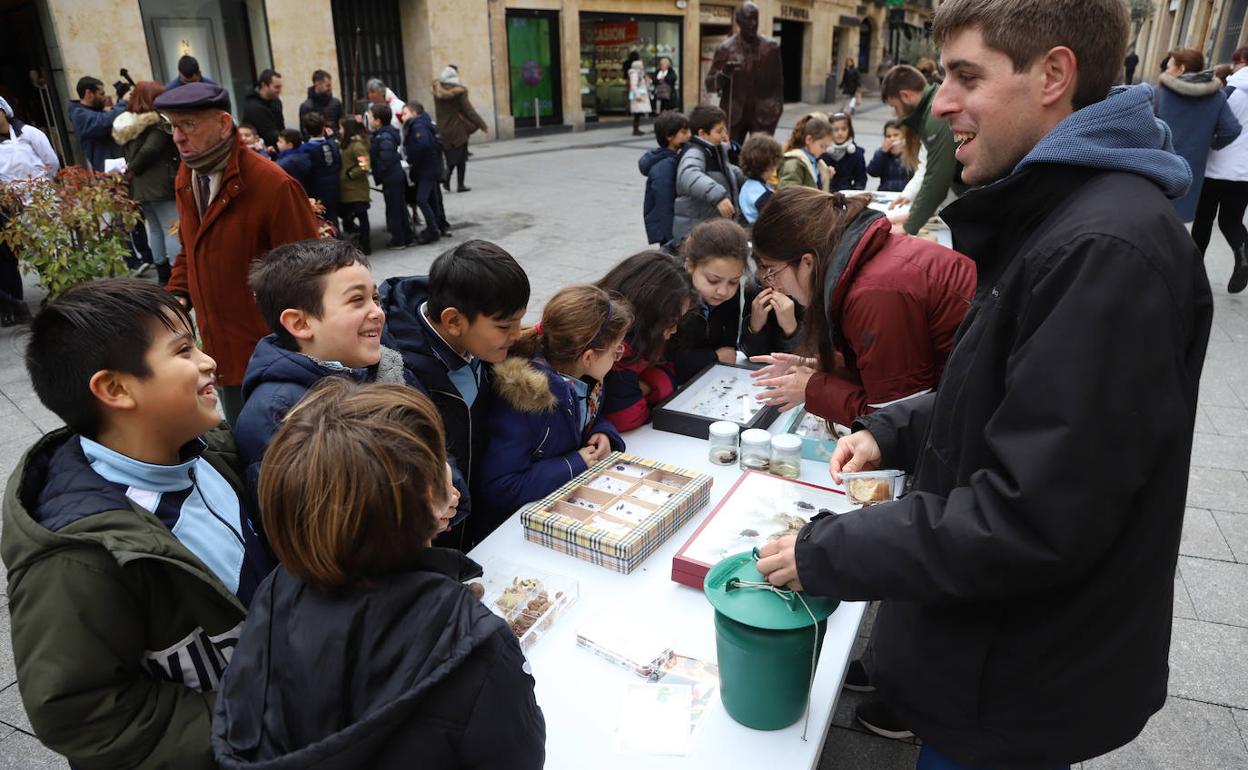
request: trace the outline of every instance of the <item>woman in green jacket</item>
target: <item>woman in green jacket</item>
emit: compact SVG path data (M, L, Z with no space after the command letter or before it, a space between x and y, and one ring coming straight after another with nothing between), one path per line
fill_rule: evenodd
M168 281L172 265L181 250L177 227L178 216L174 196L174 184L180 163L180 155L152 103L165 90L163 85L154 81L139 81L131 91L127 111L118 116L112 126L113 139L121 146L127 163L126 174L129 179L131 198L140 204L153 260L162 286Z
M341 152L343 161L340 179L340 210L344 230L355 235L357 244L364 254L371 254L370 238L371 234L368 213L370 205L370 188L368 184L370 147L366 130L362 122L354 118L344 118L341 122L342 147Z

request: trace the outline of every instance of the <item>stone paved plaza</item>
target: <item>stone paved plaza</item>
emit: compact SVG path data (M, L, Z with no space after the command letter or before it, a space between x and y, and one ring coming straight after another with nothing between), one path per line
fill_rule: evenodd
M1248 767L1248 512L1248 294L1226 295L1232 257L1224 240L1216 231L1207 261L1217 308L1200 393L1185 524L1176 579L1169 700L1136 741L1111 755L1082 763L1085 770L1140 770L1171 768L1219 770ZM646 245L640 210L644 180L637 170L637 156L654 145L652 136L632 137L626 124L574 134L558 134L476 146L466 179L473 192L447 195L446 207L458 241L474 237L495 240L516 256L528 272L534 288L529 318L535 320L545 299L563 284L596 280L616 261ZM60 422L36 401L21 361L26 332L20 327L0 331L0 472L6 480L27 447L42 433L57 428ZM853 707L859 695L844 693L824 748L820 770L909 770L918 752L914 744L876 738L853 724ZM0 768L66 767L66 762L42 747L32 735L20 701L11 649L7 606L0 606ZM422 273L448 243L374 253L372 264L376 278ZM857 134L869 157L879 143L885 109L872 101L856 122ZM371 212L375 244L383 244L384 205L376 194ZM784 135L805 106L790 105L779 132ZM864 644L872 613L868 613L858 645ZM28 300L41 297L31 282Z

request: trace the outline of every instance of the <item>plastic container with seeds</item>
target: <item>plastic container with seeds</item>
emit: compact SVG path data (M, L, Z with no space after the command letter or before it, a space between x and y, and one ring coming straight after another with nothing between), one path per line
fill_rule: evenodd
M904 490L904 472L899 470L874 470L876 471L841 472L841 482L849 502L860 505L870 505L895 500Z
M579 592L577 580L562 575L519 565L503 560L493 560L482 563L484 575L476 581L483 585L484 594L481 600L486 607L505 620L518 637L522 650L526 651L546 633L561 614L577 600Z

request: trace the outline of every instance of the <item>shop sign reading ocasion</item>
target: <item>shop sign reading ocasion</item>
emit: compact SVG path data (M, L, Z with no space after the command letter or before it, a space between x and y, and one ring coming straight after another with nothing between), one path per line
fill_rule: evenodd
M631 44L638 39L638 25L636 21L623 21L619 22L601 22L594 25L594 45L601 47Z

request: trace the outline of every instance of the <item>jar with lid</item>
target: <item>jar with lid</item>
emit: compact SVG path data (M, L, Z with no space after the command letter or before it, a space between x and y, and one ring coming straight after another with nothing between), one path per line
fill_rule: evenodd
M709 428L709 461L714 464L724 466L732 465L737 463L739 454L738 449L739 427L738 423L727 421L718 421L711 424Z
M769 466L771 437L767 431L762 429L749 429L740 434L740 468L744 470L766 471Z
M802 439L795 435L786 433L772 437L770 443L769 471L774 474L788 478L796 478L800 475Z

